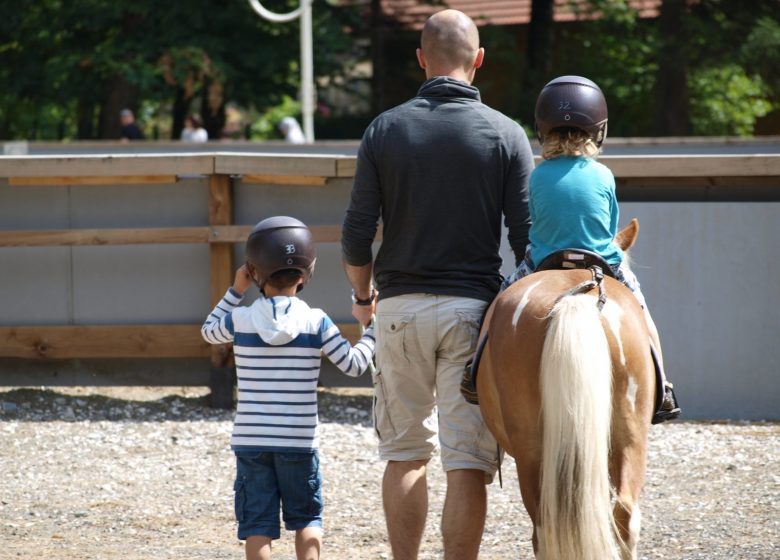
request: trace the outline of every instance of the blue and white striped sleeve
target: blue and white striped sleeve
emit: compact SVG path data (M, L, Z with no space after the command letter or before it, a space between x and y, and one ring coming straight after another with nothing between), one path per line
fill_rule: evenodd
M340 331L327 315L323 317L320 333L322 337L322 350L331 362L344 373L352 377L358 377L366 370L369 362L374 354L375 344L374 329L373 325L369 327L358 341L354 347L343 337Z
M223 344L232 342L234 338L234 327L232 315L232 311L239 305L243 297L231 287L216 306L207 317L201 329L201 334L205 341L211 344Z

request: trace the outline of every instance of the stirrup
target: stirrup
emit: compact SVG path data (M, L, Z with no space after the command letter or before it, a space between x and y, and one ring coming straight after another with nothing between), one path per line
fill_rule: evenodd
M677 402L677 401L672 384L667 382L664 387L664 400L659 410L655 412L651 422L653 425L676 419L681 415L681 410Z
M477 405L479 404L476 388L471 371L472 367L473 359L469 359L465 366L460 386L460 391L465 400L470 404Z

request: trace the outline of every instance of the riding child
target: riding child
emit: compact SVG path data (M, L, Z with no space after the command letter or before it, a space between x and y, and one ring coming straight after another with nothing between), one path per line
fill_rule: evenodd
M569 248L584 249L598 254L609 264L616 278L632 291L643 308L652 339L652 350L663 372L660 344L657 330L649 312L637 278L628 266L623 252L614 241L617 230L619 210L615 192L615 179L610 170L595 159L606 136L608 115L606 101L601 90L593 81L577 76L563 76L550 81L542 90L537 101L535 112L536 129L542 148L543 161L531 173L529 185L529 207L532 223L529 234L529 244L525 257L516 270L504 283L503 288L529 274L548 256L557 251ZM664 380L664 402L652 419L653 424L677 418L680 413L671 384Z
M322 352L345 374L355 377L363 373L374 353L373 325L369 324L361 339L352 348L329 317L321 309L312 309L296 295L311 277L316 261L315 249L310 230L299 220L285 216L264 219L255 226L246 243L246 263L237 270L233 285L208 316L201 330L203 338L211 344L233 343L237 371L238 401L231 442L237 461L237 474L234 487L239 539L246 540L246 559L251 560L270 560L272 540L280 538L279 516L280 505L286 529L296 532L295 548L298 560L319 560L322 541L322 502L318 447L317 385ZM251 283L259 287L261 295L250 307L238 307Z

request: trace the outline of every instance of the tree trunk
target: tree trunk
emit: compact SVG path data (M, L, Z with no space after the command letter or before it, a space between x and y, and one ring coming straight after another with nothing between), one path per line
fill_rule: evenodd
M687 45L689 38L688 17L686 0L663 0L659 21L661 37L661 47L659 51L659 66L656 87L655 132L657 136L682 136L690 134L689 97L687 78L688 72L688 58Z
M531 18L529 23L527 56L529 73L532 83L540 87L552 78L549 74L551 66L554 32L554 0L532 0Z
M94 101L90 99L80 98L77 103L77 138L83 140L94 139L95 117L95 105Z
M377 115L387 108L385 100L385 75L386 69L385 58L386 56L384 42L385 26L385 21L382 15L380 0L371 0L371 24L370 29L371 43L370 52L372 64L371 91L371 111L372 115Z
M139 93L137 87L128 83L122 76L115 76L111 83L108 94L101 107L99 128L98 131L98 138L103 139L119 139L121 132L120 114L121 110L126 108L130 109L135 113L137 108Z
M220 83L207 79L202 91L202 100L201 104L202 110L203 127L207 130L209 140L219 140L222 136L222 132L225 126L226 120L225 102L223 94L223 87Z
M171 140L178 140L184 127L186 117L189 111L191 99L185 98L185 89L177 85L172 112L172 119L173 117L171 136Z

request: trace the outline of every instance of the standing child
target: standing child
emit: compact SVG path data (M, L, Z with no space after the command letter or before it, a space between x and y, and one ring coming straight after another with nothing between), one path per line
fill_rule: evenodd
M516 271L505 282L503 288L529 274L550 254L568 248L584 249L598 254L611 266L616 278L632 291L643 308L652 339L653 349L663 373L660 343L656 327L648 309L637 278L627 265L623 251L615 244L619 214L614 177L610 170L595 159L606 136L608 115L606 101L600 88L593 81L577 76L564 76L553 80L544 87L537 100L535 115L537 133L542 146L542 161L531 174L529 185L529 209L532 221L526 255ZM654 424L677 418L680 412L671 384L664 381L664 402L652 420Z
M322 503L318 448L317 386L322 352L345 374L356 377L364 372L374 352L373 326L369 325L361 339L352 348L329 317L321 309L312 309L296 295L311 277L316 260L314 244L309 229L297 219L278 215L262 221L255 226L246 243L246 264L237 270L234 283L207 318L202 328L203 339L212 344L233 343L238 379L238 402L231 442L237 461L237 474L234 487L239 539L246 540L246 559L251 560L270 560L272 540L280 537L279 517L280 503L286 529L296 531L295 549L298 560L319 559L322 540ZM249 307L237 307L252 282L259 287L262 296Z

